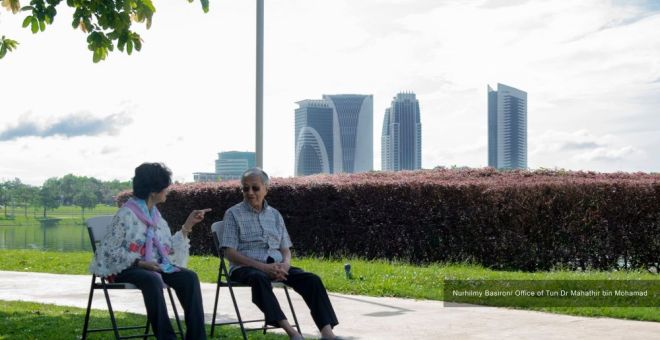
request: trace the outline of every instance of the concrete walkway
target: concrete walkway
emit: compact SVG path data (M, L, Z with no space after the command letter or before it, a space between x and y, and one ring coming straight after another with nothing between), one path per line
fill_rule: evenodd
M335 329L336 333L350 339L651 339L660 339L660 323L621 320L617 319L578 317L491 307L451 307L440 302L394 298L380 298L332 293L331 299L341 323ZM69 275L0 271L0 300L21 300L86 308L91 275ZM142 298L138 291L110 291L115 310L145 314ZM295 293L291 294L305 338L316 338L319 334L302 299ZM262 315L251 302L249 289L241 288L236 290L242 313L246 318L256 318ZM211 319L215 289L215 285L203 283L202 287L207 323ZM233 309L227 291L221 289L221 304L219 314L221 319L234 319ZM93 308L106 309L101 291L96 291ZM277 288L279 301L284 302L284 294ZM289 315L288 309L284 307L285 314Z

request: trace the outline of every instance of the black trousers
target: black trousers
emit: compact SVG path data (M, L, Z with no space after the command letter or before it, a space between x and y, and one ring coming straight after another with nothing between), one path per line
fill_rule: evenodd
M309 308L314 321L319 330L327 325L333 327L339 323L324 286L320 278L315 274L306 272L299 268L291 267L288 274L287 279L283 283L292 288L301 295ZM266 322L268 325L279 326L277 321L287 319L282 311L280 306L272 290L271 280L265 272L251 267L241 267L233 271L230 278L234 281L250 285L252 290L252 300L260 309L264 313Z
M186 334L185 339L191 340L206 339L205 325L200 283L196 273L181 267L179 272L169 273L161 273L162 281L155 272L139 268L130 268L123 271L116 276L115 282L124 282L133 284L141 290L147 311L147 316L152 326L157 339L176 339L168 314L163 289L163 281L174 290L185 312Z

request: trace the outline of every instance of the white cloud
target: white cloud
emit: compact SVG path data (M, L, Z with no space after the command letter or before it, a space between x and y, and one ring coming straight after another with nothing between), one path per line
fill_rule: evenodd
M596 161L600 160L605 161L622 161L628 159L629 157L644 154L641 150L631 146L623 146L625 147L615 148L610 149L603 147L599 147L595 149L576 155L575 158L579 160L590 161Z
M265 97L265 169L275 176L293 175L293 130L295 101L331 93L361 93L374 95L374 164L379 167L381 123L384 111L397 91L416 91L422 111L424 167L459 165L486 166L486 85L500 82L528 91L529 163L531 167L565 167L606 171L623 170L659 171L660 159L651 156L660 148L660 98L660 39L655 39L660 28L660 13L649 11L646 2L598 0L568 1L359 0L275 0L266 2ZM203 14L197 5L179 1L156 3L158 8L151 30L140 29L144 42L143 50L129 57L114 53L102 64L93 64L82 33L69 27L71 11L62 6L54 24L35 36L21 27L22 16L1 12L3 34L20 40L19 48L0 62L4 95L0 126L15 126L23 112L121 112L129 104L133 123L121 127L119 136L55 138L48 144L32 138L20 139L30 147L25 151L14 141L0 142L0 153L6 156L0 177L18 177L35 184L48 177L70 173L128 180L134 167L144 161L164 161L180 179L191 180L193 171L211 171L218 151L254 149L254 1L212 2L210 14ZM82 142L93 152L81 158Z

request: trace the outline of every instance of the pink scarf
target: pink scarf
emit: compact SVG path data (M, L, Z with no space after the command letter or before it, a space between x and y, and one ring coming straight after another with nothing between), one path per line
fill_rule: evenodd
M131 199L122 206L132 211L138 218L142 222L147 226L145 246L145 252L143 260L148 261L154 261L154 247L160 255L160 265L162 272L169 273L180 271L176 266L172 265L168 257L168 252L162 244L156 234L158 222L161 220L161 216L157 208L154 206L151 211L150 217L146 215L144 211L147 209L146 203L142 200ZM143 208L140 207L141 204Z

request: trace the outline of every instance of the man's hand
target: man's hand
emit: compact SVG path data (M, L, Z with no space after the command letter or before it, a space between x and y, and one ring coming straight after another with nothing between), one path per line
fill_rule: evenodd
M288 274L288 270L284 270L281 263L271 263L269 264L264 264L263 268L262 269L272 280L279 281L285 281Z
M278 264L282 270L288 274L290 267L291 267L289 263L285 262L283 262Z

